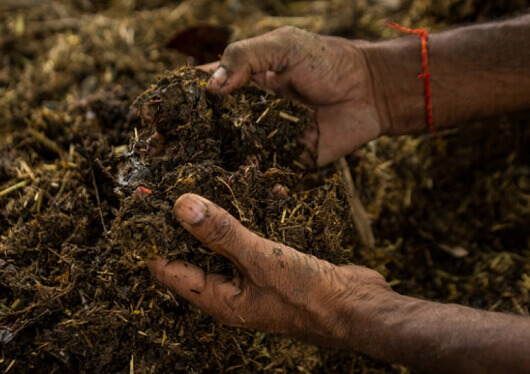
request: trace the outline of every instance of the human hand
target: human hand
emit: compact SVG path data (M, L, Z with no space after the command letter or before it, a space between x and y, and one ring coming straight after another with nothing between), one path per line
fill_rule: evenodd
M257 37L236 42L227 47L220 62L199 67L213 73L206 88L213 93L226 94L246 84L251 79L281 95L295 99L315 109L318 128L307 134L306 143L318 153L317 164L323 165L338 159L360 146L384 133L388 121L385 117L384 100L375 92L369 67L362 47L369 43L358 41L352 41L342 38L317 35L294 27L284 27Z
M529 363L529 348L530 318L499 313L486 312L452 304L440 304L399 295L392 291L381 275L370 269L354 265L338 266L258 236L248 230L224 210L208 200L193 194L185 194L178 199L174 207L174 214L184 227L207 246L233 261L242 274L241 278L232 279L220 274L207 274L200 268L184 261L153 260L147 265L157 280L225 324L256 329L264 332L284 334L320 345L361 352L384 361L403 363L419 370L434 372L490 372L525 373Z
M301 253L290 247L260 237L250 231L223 209L202 197L192 194L185 194L176 201L173 212L183 227L208 247L233 261L243 276L233 279L221 274L206 274L202 269L185 261L154 260L149 263L149 269L158 281L205 311L221 322L231 326L247 327L267 332L284 334L322 345L354 349L359 349L375 307L375 300L388 300L394 293L380 274L370 269L354 265L337 266L309 255Z

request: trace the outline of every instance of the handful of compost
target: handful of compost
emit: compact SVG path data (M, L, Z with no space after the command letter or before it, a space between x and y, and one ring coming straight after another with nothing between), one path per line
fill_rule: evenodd
M302 164L295 160L308 149L303 142L303 134L313 125L313 111L292 101L280 98L255 86L246 87L226 96L210 95L205 89L207 74L185 66L159 78L158 82L136 99L134 104L145 126L131 144L131 152L123 157L117 177L122 198L119 213L112 225L112 234L116 239L116 245L140 258L158 255L192 261L198 265L206 265L210 270L234 273L234 269L228 261L211 253L177 223L172 215L172 204L183 194L192 192L214 201L229 212L255 233L339 263L343 258L342 244L353 232L349 218L345 192L338 175L327 182L307 173Z

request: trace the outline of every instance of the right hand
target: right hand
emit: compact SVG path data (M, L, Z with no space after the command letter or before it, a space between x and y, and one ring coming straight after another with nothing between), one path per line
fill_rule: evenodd
M207 273L202 269L184 260L171 261L163 259L150 261L148 267L158 281L205 311L221 322L229 325L256 329L263 332L280 333L318 344L346 349L361 350L374 328L370 323L382 306L396 305L397 294L393 292L380 274L373 270L355 265L338 266L310 255L299 252L291 247L262 238L246 228L225 210L203 197L189 193L181 196L175 203L173 210L174 216L186 230L211 249L233 261L242 275L234 279L221 274Z
M226 94L245 85L251 79L281 95L295 99L315 109L318 128L310 131L304 141L318 154L317 165L323 165L336 160L369 141L375 139L384 132L383 124L387 122L381 115L378 107L382 101L376 97L369 66L361 47L367 42L353 41L342 38L317 35L294 27L283 27L263 35L230 44L225 50L221 61L199 67L213 73L206 87L211 93Z

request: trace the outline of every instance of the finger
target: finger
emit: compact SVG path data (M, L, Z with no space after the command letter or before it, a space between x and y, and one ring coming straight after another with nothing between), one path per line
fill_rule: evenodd
M195 68L197 69L205 72L211 74L217 70L219 66L220 62L221 61L217 61L210 63L196 66Z
M303 96L298 92L294 89L294 86L291 81L291 76L284 71L277 73L273 71L268 71L255 74L251 75L252 80L260 85L269 89L273 91L277 94L281 96L286 97L297 100L301 102L305 101Z
M171 261L162 259L152 261L148 263L149 269L156 280L168 288L176 292L183 297L196 304L200 304L205 295L205 274L203 270L196 266L184 261Z
M172 290L206 312L222 322L232 325L237 325L242 323L241 316L235 312L243 296L241 289L241 279L231 279L226 276L219 274L205 274L201 268L184 261L172 261L161 259L148 262L148 267L153 276L159 283Z
M297 47L303 44L303 40L310 34L301 30L291 27L284 27L260 36L236 42L231 44L225 49L219 68L214 72L207 85L207 89L214 93L228 93L248 83L251 76L257 74L268 71L275 72L282 72L291 67L297 63L295 56Z
M215 204L197 195L188 193L181 196L175 203L173 210L175 216L186 230L211 249L232 260L244 275L252 279L262 273L260 265L267 256L267 250L273 248L275 243L260 237L248 230L237 220L227 212Z
M268 88L276 92L277 94L282 95L289 92L285 80L288 78L284 77L283 80L277 77L281 77L281 73L278 74L272 71L259 72L261 73L253 74L251 77L252 80L260 85Z

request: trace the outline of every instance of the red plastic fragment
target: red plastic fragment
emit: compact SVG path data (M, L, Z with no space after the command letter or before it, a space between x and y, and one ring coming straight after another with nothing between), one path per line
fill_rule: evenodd
M135 191L135 192L138 196L142 198L146 195L152 194L152 190L148 189L148 188L141 186L139 186Z

